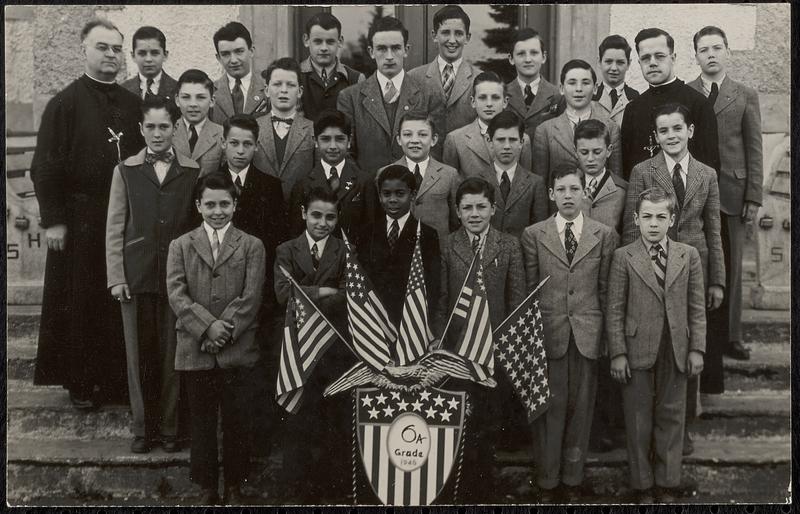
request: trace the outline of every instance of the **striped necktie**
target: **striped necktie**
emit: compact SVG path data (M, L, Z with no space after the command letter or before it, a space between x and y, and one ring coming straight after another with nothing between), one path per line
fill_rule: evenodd
M447 63L443 71L442 75L442 79L443 89L446 97L448 100L453 89L454 81L453 64Z
M212 243L211 241L212 257L215 264L219 254L220 246L220 242L218 233L217 229L212 232Z
M666 263L666 253L660 243L655 243L650 248L650 254L657 281L662 289L665 287Z

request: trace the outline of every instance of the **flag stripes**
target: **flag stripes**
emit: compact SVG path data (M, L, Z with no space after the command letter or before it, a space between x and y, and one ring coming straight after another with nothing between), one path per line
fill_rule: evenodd
M460 294L454 312L454 318L461 319L460 337L453 352L466 359L470 362L469 368L474 380L482 381L492 376L494 372L494 347L487 295L483 279L483 265L476 256L474 264Z
M428 308L419 233L418 232L410 267L400 326L400 336L396 345L396 350L398 357L398 364L402 366L412 363L421 357L426 351L429 344L433 339L433 335L430 330L428 320Z

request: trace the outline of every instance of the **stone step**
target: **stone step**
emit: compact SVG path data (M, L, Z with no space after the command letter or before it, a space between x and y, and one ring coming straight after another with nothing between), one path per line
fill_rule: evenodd
M55 498L91 505L105 505L118 502L176 506L191 504L200 492L189 482L188 451L168 454L158 450L142 455L129 454L127 440L103 439L92 441L43 441L36 439L12 438L8 440L7 489L11 505L37 505L42 497L51 503ZM778 438L705 440L696 438L694 455L684 458L684 479L697 485L683 491L684 501L695 503L735 500L741 502L784 502L787 495L786 488L790 479L790 440L788 436ZM583 501L593 503L625 501L619 496L627 493L627 458L623 449L603 454L589 454L585 482L593 493ZM532 452L526 451L498 454L498 482L508 503L536 503L536 491L530 485L532 470ZM257 462L245 492L255 497L253 504L293 504L292 498L280 497L280 456ZM364 497L358 501L362 504L372 504L374 499Z
M720 395L703 395L701 400L702 408L701 416L705 418L715 418L722 417L726 418L739 417L789 417L791 413L791 391L755 390L757 391L731 392Z

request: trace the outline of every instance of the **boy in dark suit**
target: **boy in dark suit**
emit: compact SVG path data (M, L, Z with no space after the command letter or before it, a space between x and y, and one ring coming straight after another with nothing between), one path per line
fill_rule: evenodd
M338 199L338 222L334 232L335 236L341 238L342 232L352 238L352 230L371 221L377 208L374 182L368 175L358 168L356 163L346 155L350 145L352 130L351 123L343 113L333 110L324 110L314 123L315 144L319 158L309 173L297 181L291 191L289 202L289 216L292 236L299 235L307 227L302 215L302 207L306 197L311 189L319 187L332 191Z
M630 63L631 48L625 37L618 35L609 35L599 45L599 58L598 62L602 78L601 82L596 88L595 93L592 99L620 127L625 109L628 103L639 96L639 92L626 84L625 79ZM614 171L620 173L622 169Z
M266 94L271 107L271 115L259 118L260 135L254 162L259 168L280 179L283 187L284 199L288 201L291 190L296 182L307 175L314 165L315 155L313 123L298 113L298 103L303 93L300 67L294 59L286 57L276 60L261 74L266 82Z
M661 149L660 153L634 167L628 189L623 226L623 244L629 244L637 239L639 231L635 224L634 214L639 195L644 190L657 186L663 189L672 197L675 204L676 219L670 230L670 237L696 248L700 254L707 292L707 309L712 310L719 308L724 298L726 273L722 251L720 217L720 199L716 171L698 160L689 152L688 143L694 133L694 126L688 109L680 104L664 104L653 112L656 139ZM696 414L698 398L696 379L689 379L687 409L687 426L685 431L684 454L688 455L694 450L690 435L690 424ZM708 352L706 365L722 367L722 352L715 349Z
M219 415L221 411L224 493L223 502L230 505L243 504L240 486L248 476L252 442L251 410L254 402L251 376L260 356L256 337L265 271L264 247L260 240L237 229L231 222L238 195L236 187L227 174L215 173L199 179L195 191L195 206L204 219L200 226L175 240L169 246L166 281L170 304L177 318L177 350L174 364L176 370L183 371L191 411L191 479L203 489L200 504L212 505L218 502L218 477L220 470L217 434Z
M163 70L163 65L169 55L166 46L166 38L162 31L155 27L149 26L143 26L136 30L132 38L132 50L131 55L138 68L138 75L125 81L121 85L144 100L153 95L172 100L177 90L177 82Z
M541 490L543 502L550 503L562 494L568 504L580 501L584 465L587 452L597 384L597 361L602 349L603 310L606 300L608 271L619 239L613 229L584 216L580 210L585 186L583 172L571 166L565 165L554 170L549 198L554 201L558 209L555 216L525 229L522 240L529 291L534 289L545 276L552 280L542 288L541 302L551 401L548 410L534 422L537 484Z
M405 166L394 164L381 170L376 180L378 196L384 215L376 218L373 223L364 227L356 239L358 261L373 284L375 291L386 310L390 321L398 328L401 321L405 290L417 237L420 237L425 282L429 298L438 298L440 279L440 245L437 230L418 220L410 210L417 194L417 182L413 175ZM435 303L430 301L428 319L435 319ZM437 334L436 327L431 327L432 333Z
M195 222L192 191L199 172L199 165L174 151L172 139L178 117L177 109L171 101L153 96L143 102L140 129L148 146L136 155L128 158L115 168L112 180L106 229L106 256L108 287L112 296L120 302L125 340L129 395L132 413L133 453L147 453L160 435L165 451L177 451L177 411L179 383L174 367L176 342L174 329L175 319L168 303L165 277L167 245L175 238L188 231Z
M315 122L322 111L330 109L335 110L339 93L347 87L361 82L365 79L364 75L341 62L338 58L338 53L344 42L341 22L329 12L322 12L311 17L306 23L303 38L303 44L309 51L309 57L300 63L302 84L304 93L301 106L304 116Z
M519 159L524 134L523 125L513 112L505 111L496 116L490 121L487 132L493 156L492 166L482 169L481 177L493 184L496 190L496 210L492 220L492 226L503 232L519 237L527 226L545 219L548 214L547 186L542 178L519 165Z
M532 142L536 127L541 123L560 114L564 110L563 100L558 88L541 76L541 69L547 59L547 52L544 41L539 33L531 28L523 28L515 32L510 43L509 62L516 68L517 77L507 84L507 92L509 99L507 109L513 112L523 121L526 133Z
M325 388L353 364L353 358L343 341L337 340L322 358L305 389L305 401L297 414L289 415L285 427L284 462L284 475L289 486L286 490L289 499L309 503L329 502L343 503L349 487L350 460L347 445L338 445L339 450L331 442L348 440L346 434L350 427L347 397L323 398L322 394ZM279 245L274 269L275 291L279 303L283 306L289 301L293 286L280 269L286 269L306 294L342 334L347 334L347 319L345 293L346 250L344 241L331 236L338 219L337 194L328 188L315 187L309 190L303 200L301 212L306 227L301 236ZM326 466L319 466L319 460L325 460Z
M174 142L175 148L179 153L196 161L200 166L201 170L200 174L205 175L219 170L223 153L222 144L223 130L221 126L208 119L209 111L214 104L214 85L210 78L202 70L190 69L183 73L179 79L175 102L181 111L182 117L176 127Z
M612 377L622 384L631 486L639 503L653 503L652 487L657 485L658 503L674 502L674 489L680 485L682 456L681 445L685 421L687 378L697 376L702 371L706 337L705 292L701 259L697 248L674 241L667 236L668 229L675 223L674 196L659 189L646 189L637 195L633 220L640 233L634 242L615 251L609 281L606 326Z

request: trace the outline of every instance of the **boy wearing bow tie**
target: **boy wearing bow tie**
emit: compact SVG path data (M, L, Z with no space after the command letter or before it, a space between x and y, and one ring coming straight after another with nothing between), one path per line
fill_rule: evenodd
M190 229L196 222L192 190L199 173L199 164L175 151L172 141L179 114L174 104L164 98L155 97L144 100L140 128L147 146L137 154L125 160L115 168L112 180L106 228L107 285L112 296L120 302L125 338L128 382L134 440L131 446L131 452L146 453L159 435L165 451L172 452L179 450L176 439L179 384L174 368L176 345L174 316L167 300L166 281L167 250L171 241Z

